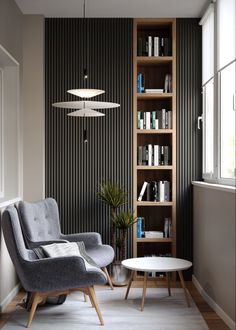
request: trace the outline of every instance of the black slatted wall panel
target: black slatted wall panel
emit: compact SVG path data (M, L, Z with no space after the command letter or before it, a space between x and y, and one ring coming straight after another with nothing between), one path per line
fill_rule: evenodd
M202 158L201 153L201 131L197 130L197 118L202 112L201 85L201 28L198 23L200 19L182 19L177 19L177 29L176 33L177 39L177 256L184 259L192 260L193 254L193 196L192 192L191 181L201 179ZM188 278L191 275L189 271Z
M57 200L60 211L62 230L66 233L89 231L97 231L101 233L104 243L109 243L109 212L107 207L97 200L96 194L98 185L101 181L109 179L119 182L129 193L129 208L131 208L132 184L132 83L132 19L102 19L92 18L86 19L86 28L82 18L58 19L50 18L45 21L46 45L45 55L46 67L46 161L46 196L52 196ZM88 88L104 89L106 93L93 99L120 103L120 108L103 110L105 117L84 119L66 116L70 110L52 108L52 102L73 100L77 98L66 93L67 89L83 88L83 65L87 57L88 81ZM88 144L83 144L83 124L88 128ZM87 54L85 50L85 34L87 30ZM129 256L131 252L131 237L130 235L129 250Z

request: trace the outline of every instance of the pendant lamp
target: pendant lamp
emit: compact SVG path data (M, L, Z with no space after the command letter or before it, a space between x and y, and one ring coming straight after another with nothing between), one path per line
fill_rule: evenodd
M76 109L77 111L72 112L68 114L68 116L81 117L98 117L105 116L105 114L93 109L102 109L115 108L121 106L117 103L94 101L81 100L79 101L72 101L52 103L53 107L68 109ZM71 89L66 92L70 93L83 99L88 99L99 95L105 93L105 90L84 88L82 89ZM87 71L87 63L84 62L84 72L83 81L86 88L88 76ZM85 38L86 44L84 45L84 49L86 54L85 58L86 62L87 62L87 29L86 27L86 35L83 39L83 42ZM86 0L84 0L83 9L84 27L86 23L86 19L85 14L86 10L85 5Z

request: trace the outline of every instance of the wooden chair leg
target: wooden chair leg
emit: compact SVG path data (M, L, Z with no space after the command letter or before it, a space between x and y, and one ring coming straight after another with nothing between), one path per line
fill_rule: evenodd
M103 267L102 269L105 273L107 277L108 282L111 289L114 290L114 288L109 274L106 267Z
M32 300L32 304L29 315L28 319L27 328L29 328L30 327L36 310L37 306L41 301L41 298L38 293L34 293L33 296Z
M84 294L84 302L87 302L87 297L85 293Z
M96 295L93 287L88 287L89 293L89 294L91 301L95 308L99 319L102 326L103 324L104 326L104 323L100 310L96 297Z
M27 307L27 311L30 311L34 298L36 293L34 292L32 292L28 295L30 295Z

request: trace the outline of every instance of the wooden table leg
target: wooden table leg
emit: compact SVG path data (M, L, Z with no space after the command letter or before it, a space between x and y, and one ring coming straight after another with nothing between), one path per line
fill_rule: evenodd
M128 296L130 289L133 279L135 271L133 270L132 270L128 284L127 291L126 290L125 301L128 297Z
M171 296L171 292L170 281L170 273L168 272L167 271L166 276L168 288L168 292L169 296Z
M147 282L147 278L148 274L146 271L144 274L143 289L142 299L141 306L141 311L143 311L144 307L144 303L146 294Z
M184 291L185 296L188 308L189 306L190 308L190 303L187 292L185 285L184 279L182 273L182 271L178 271L178 272L180 279L182 287Z

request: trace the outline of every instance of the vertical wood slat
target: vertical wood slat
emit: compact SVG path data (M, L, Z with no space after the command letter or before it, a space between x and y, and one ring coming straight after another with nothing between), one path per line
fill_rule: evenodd
M177 47L177 102L176 106L177 122L177 201L176 209L177 215L177 257L192 260L193 254L193 199L191 183L194 180L200 180L202 175L201 135L201 131L197 130L197 117L202 113L201 98L201 28L198 23L199 19L178 18L176 21L177 25L176 35ZM189 279L192 272L188 272Z
M132 208L132 116L132 19L122 18L111 19L87 18L88 45L87 49L88 63L87 67L89 76L87 88L105 89L105 94L94 99L120 103L120 108L104 110L106 116L102 118L90 118L84 119L67 116L68 110L53 108L51 103L77 99L65 92L69 89L83 88L83 62L84 58L83 39L86 31L81 18L46 18L45 23L45 46L46 112L45 116L46 152L46 196L54 197L57 201L59 206L62 230L66 233L89 231L100 231L104 243L110 243L109 228L110 221L108 208L97 200L96 194L99 183L108 179L119 182L129 193L129 201L126 208ZM87 144L83 144L83 124L87 127L89 140ZM129 238L128 255L131 256L131 234Z

